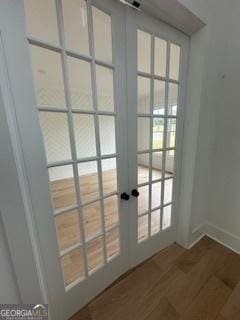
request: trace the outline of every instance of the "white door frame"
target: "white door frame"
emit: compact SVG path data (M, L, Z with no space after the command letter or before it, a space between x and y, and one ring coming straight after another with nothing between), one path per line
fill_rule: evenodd
M47 290L44 281L44 269L42 263L33 211L26 173L16 115L16 106L24 107L27 101L25 93L29 89L25 84L24 79L29 79L30 73L22 67L22 61L26 61L27 52L25 49L25 43L20 32L16 32L16 30L21 30L23 26L19 11L21 5L20 1L15 0L13 1L1 1L0 20L0 120L0 138L1 142L0 171L0 178L2 183L0 185L0 207L4 228L6 234L16 279L16 286L19 292L19 303L48 303ZM9 21L15 21L14 28ZM16 50L18 53L18 59L16 59ZM25 130L28 130L28 123ZM30 100L28 103L34 102Z
M45 275L45 271L41 261L41 254L39 246L37 232L33 215L32 200L27 179L25 166L27 165L22 156L22 150L19 149L21 138L18 131L18 126L15 113L18 105L25 109L25 104L34 105L34 96L30 97L25 94L29 89L25 84L24 79L28 79L32 77L31 73L22 67L22 61L26 62L28 54L25 40L20 33L7 22L12 21L16 23L20 30L24 27L23 22L18 14L22 4L20 0L1 1L0 20L1 42L1 52L0 63L1 68L0 81L2 97L0 100L0 121L2 122L0 127L1 147L4 157L0 156L0 177L7 177L8 183L6 179L0 186L0 208L7 237L11 256L17 281L17 285L20 293L20 302L25 303L30 303L49 302L48 290L47 286L44 282ZM189 224L186 223L181 229L177 226L177 231L179 234L178 240L189 238ZM27 124L24 129L26 137L31 131L30 126L35 124L28 123L27 119L21 119ZM189 176L193 177L194 171L193 163L195 159L189 159ZM184 133L183 150L190 132L184 127ZM191 202L191 193L182 200ZM178 217L184 221L182 214ZM188 105L188 112L191 113L191 109ZM24 247L24 258L21 253ZM18 53L18 59L16 59L16 49ZM44 161L40 158L35 161ZM19 218L16 224L16 216ZM5 80L7 76L9 83ZM2 84L6 84L4 89ZM186 101L186 96L182 98ZM187 158L185 165L187 168ZM181 185L182 188L187 186ZM187 244L184 239L183 243ZM187 118L191 118L190 114ZM35 112L34 107L32 112Z

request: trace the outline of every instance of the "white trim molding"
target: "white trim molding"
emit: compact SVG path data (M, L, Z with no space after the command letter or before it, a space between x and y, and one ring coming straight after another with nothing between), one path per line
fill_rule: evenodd
M176 0L137 0L141 4L140 9L145 12L149 14L159 20L164 22L177 29L189 36L190 36L205 26L205 23L185 6L180 2Z
M193 229L191 234L190 237L189 243L190 243L187 248L188 249L190 249L206 235L205 232L205 227L206 223L204 222L197 227Z
M207 236L212 239L238 254L240 254L240 237L237 236L215 225L214 225L208 221L205 221L200 225L192 230L191 238L187 247L187 249L190 249L199 241L205 236Z
M5 182L0 187L0 199L3 225L11 255L17 283L15 284L20 293L20 303L48 303L46 288L44 282L44 277L41 271L41 262L40 254L36 240L36 230L31 216L32 212L31 203L27 186L27 179L25 175L24 165L18 132L17 131L17 124L14 111L14 104L4 50L2 34L0 30L0 118L2 121L0 129L0 142L2 155L0 157L0 180ZM19 254L24 247L25 253L24 260L25 268L19 258ZM14 241L17 237L18 241Z
M240 254L240 237L239 237L208 222L207 222L205 226L205 234L209 237L223 245L238 254Z

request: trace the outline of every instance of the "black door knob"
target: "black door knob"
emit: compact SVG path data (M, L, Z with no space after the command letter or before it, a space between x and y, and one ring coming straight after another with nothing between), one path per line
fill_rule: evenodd
M135 189L134 188L131 192L131 195L135 197L138 197L139 196L139 192Z
M129 200L130 196L128 194L124 192L125 193L122 193L120 197L121 197L122 200L127 200L125 201Z

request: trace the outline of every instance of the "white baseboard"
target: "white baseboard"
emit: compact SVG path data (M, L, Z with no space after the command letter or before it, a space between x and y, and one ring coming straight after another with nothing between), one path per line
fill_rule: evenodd
M239 237L228 232L206 221L206 222L202 224L193 230L188 248L189 249L192 247L205 236L207 236L233 251L239 254L240 254L240 237Z
M197 238L196 239L191 241L189 246L187 247L188 251L190 249L200 241L205 235L206 234L203 234L201 235Z
M209 237L223 245L233 251L239 254L240 254L240 238L220 228L215 226L210 223L207 223L205 227L205 234Z
M190 249L206 235L205 231L205 227L206 223L202 223L202 224L192 230L191 238L190 239L189 243L190 243L187 248L188 249Z

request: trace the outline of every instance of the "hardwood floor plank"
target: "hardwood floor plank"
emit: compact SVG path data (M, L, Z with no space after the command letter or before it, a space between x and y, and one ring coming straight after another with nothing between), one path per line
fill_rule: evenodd
M214 246L215 242L211 239L207 237L205 237L200 241L193 247L189 250L185 251L185 253L180 256L176 262L179 269L186 273L187 273L193 269L193 268L201 259L206 253L206 251L210 249Z
M240 262L239 255L235 253L228 250L229 253L220 269L216 274L216 278L217 277L221 280L227 285L231 288L234 289L239 281L240 281Z
M161 299L166 291L168 287L169 283L174 282L176 278L181 271L175 268L174 270L170 270L163 274L161 278L157 282L155 285L150 286L143 291L138 294L136 292L136 287L134 292L124 300L119 301L119 304L115 304L114 313L109 314L109 305L107 310L105 312L99 319L99 315L96 311L93 315L94 320L110 319L133 320L143 320L150 315L153 310L158 306Z
M216 319L213 320L227 320L221 315L222 314L218 315ZM232 318L232 320L239 320L239 318Z
M162 271L165 271L169 269L177 260L177 259L185 253L188 251L176 243L175 243L163 250L158 254L153 257L153 261L157 264Z
M212 243L204 240L202 244L197 247L195 253L191 253L187 256L185 250L175 244L164 250L120 279L86 307L70 319L72 320L167 320L240 320L240 282L236 282L239 276L238 268L240 261L240 256L235 254L228 249L217 243ZM235 285L234 290L228 284ZM184 257L188 261L184 262ZM181 270L178 266L182 266Z
M161 319L168 320L176 320L180 319L180 316L169 302L164 296L160 301L158 305L150 314L145 320L157 320Z
M214 275L205 285L196 297L190 306L186 310L180 320L198 319L199 320L212 320L216 318L224 304L231 294L232 290L221 281L217 278Z
M158 303L162 295L166 290L168 286L181 272L181 271L174 268L170 271L166 273L170 268L174 266L174 263L177 257L186 250L176 244L172 244L168 249L163 250L144 265L137 269L127 277L123 279L119 285L117 285L115 289L102 299L103 301L98 301L89 306L94 315L97 309L99 304L104 304L104 299L110 301L111 307L108 303L104 308L103 314L107 319L111 319L111 315L114 315L114 319L128 319L130 313L131 315L131 319L142 319L149 314ZM115 315L119 305L124 305L124 308L119 314ZM99 317L95 319L104 319L104 317Z
M162 276L153 286L149 287L147 291L143 293L139 301L138 306L134 312L132 312L132 318L130 319L135 320L144 319L151 314L151 313L159 304L162 298L165 294L167 292L168 288L172 283L173 285L182 274L182 271L177 268L178 267L173 266L172 268L165 272Z
M240 320L240 281L233 291L227 302L223 308L220 315L223 319L228 320Z
M137 308L138 302L145 291L150 287L160 278L161 274L158 267L154 262L150 260L143 265L138 268L132 273L121 281L114 287L103 293L103 295L98 298L89 305L90 311L94 320L113 320L111 319L120 320L125 320L129 319L129 314L133 312Z
M73 316L68 320L92 320L92 319L88 306L86 306Z
M207 251L205 255L202 258L188 274L182 273L182 275L176 280L174 284L169 286L166 296L177 311L182 315L186 309L191 303L196 296L207 281L214 273L223 263L228 252L224 247L216 244L213 248Z

